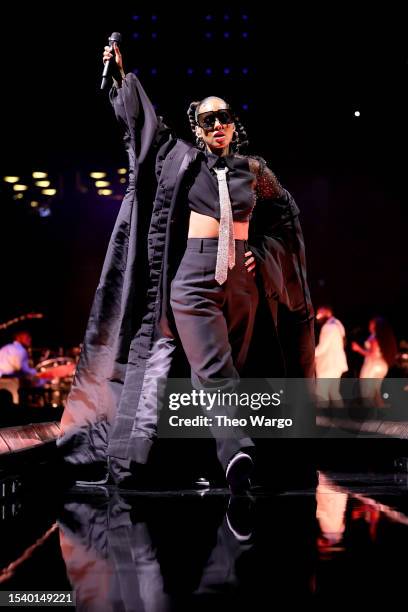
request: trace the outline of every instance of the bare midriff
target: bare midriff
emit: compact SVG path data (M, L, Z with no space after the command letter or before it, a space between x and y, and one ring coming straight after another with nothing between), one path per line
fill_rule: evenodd
M217 238L219 234L219 221L216 219L207 215L201 214L191 210L189 225L188 238ZM234 229L234 238L240 240L248 240L248 233L249 221L233 221Z

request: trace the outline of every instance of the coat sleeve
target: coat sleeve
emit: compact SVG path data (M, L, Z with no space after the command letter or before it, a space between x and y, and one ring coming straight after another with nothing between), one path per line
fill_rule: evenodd
M110 92L110 101L112 105L117 119L123 131L125 143L134 153L139 164L143 162L151 151L152 147L158 150L168 141L173 138L171 131L164 123L162 117L158 117L150 100L136 75L129 72L122 80L120 86L114 85Z
M277 306L282 314L278 327L285 322L283 350L286 356L287 376L314 377L314 331L313 327L314 313L307 281L304 237L299 220L299 210L291 194L281 186L277 178L261 158L250 158L250 167L256 178L256 190L257 202L251 223L250 240L250 247L257 261L258 274L277 325Z

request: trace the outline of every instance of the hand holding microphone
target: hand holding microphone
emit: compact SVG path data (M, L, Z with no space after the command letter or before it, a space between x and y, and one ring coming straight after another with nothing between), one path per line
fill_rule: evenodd
M103 56L104 67L102 77L101 90L106 89L109 81L109 76L115 77L115 72L120 74L122 79L125 76L122 57L118 46L122 38L120 33L114 31L109 39L109 46L105 46Z

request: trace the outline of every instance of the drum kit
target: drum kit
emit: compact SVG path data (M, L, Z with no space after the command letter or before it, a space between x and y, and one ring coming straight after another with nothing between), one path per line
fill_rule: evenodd
M70 351L71 355L59 355L41 360L35 367L37 374L34 379L34 385L28 392L28 404L34 407L39 407L47 405L55 408L64 406L65 402L70 390L79 356L80 350L78 346Z
M35 408L46 406L56 408L64 407L67 398L72 384L80 353L80 347L75 347L65 353L60 349L54 353L48 349L33 349L32 354L36 354L40 353L41 357L35 367L37 374L29 380L27 385L20 389L20 397L24 394L24 403L29 407Z

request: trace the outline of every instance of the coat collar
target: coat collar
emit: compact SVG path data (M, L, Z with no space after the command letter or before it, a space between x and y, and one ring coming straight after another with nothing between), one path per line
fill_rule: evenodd
M232 154L225 156L221 157L215 154L206 151L204 154L205 155L207 164L209 169L211 169L216 165L217 161L222 160L229 169L233 169L234 167L234 155Z

